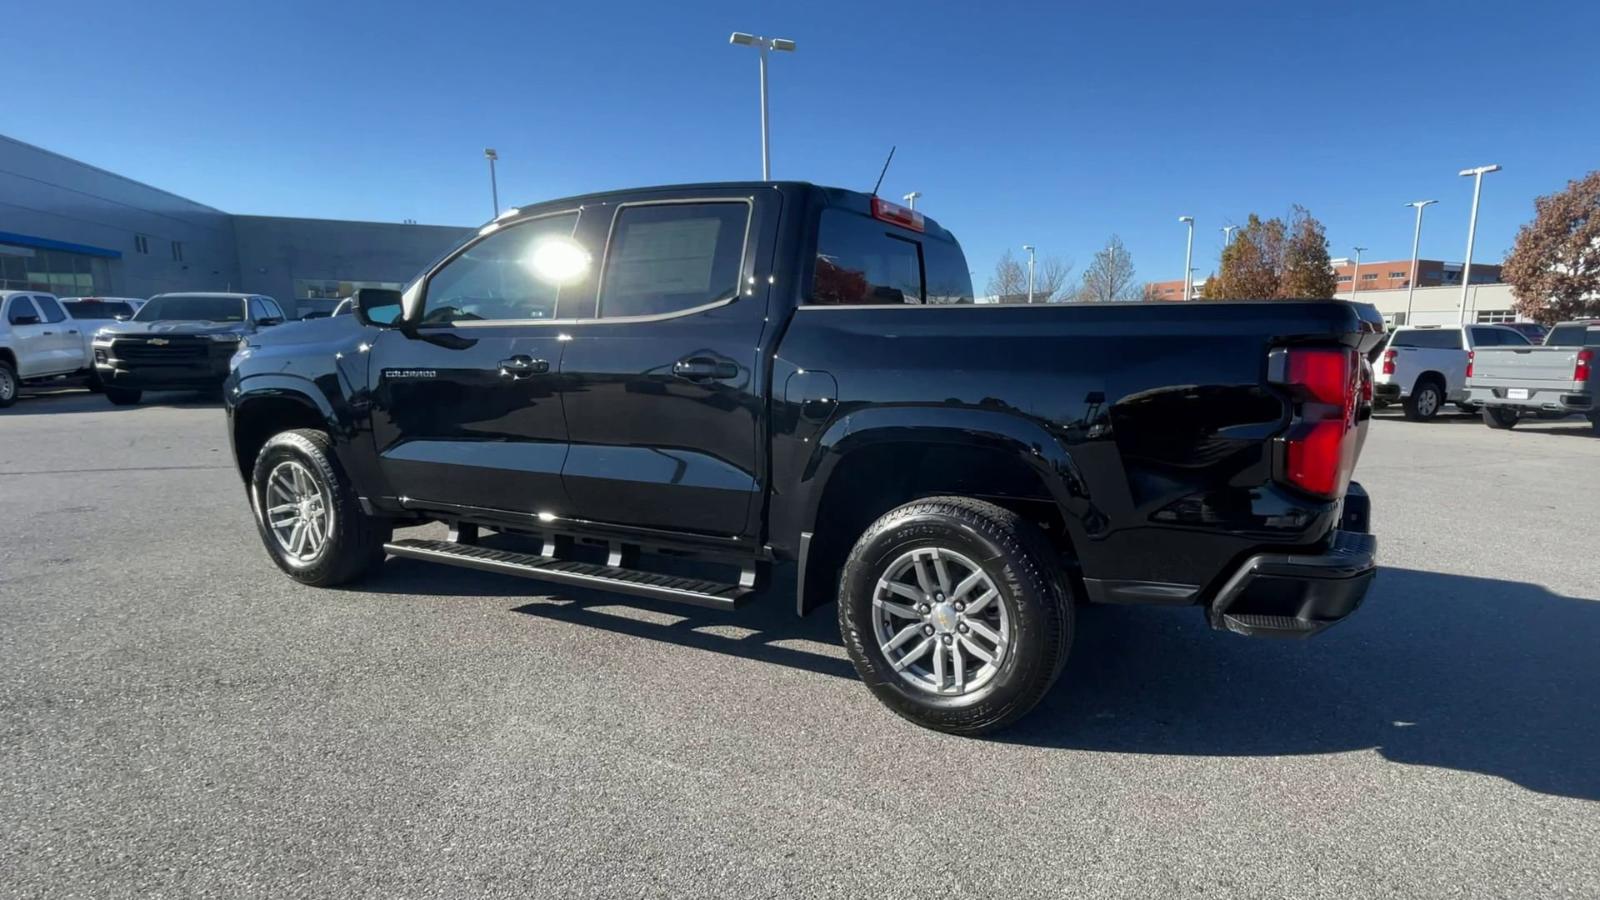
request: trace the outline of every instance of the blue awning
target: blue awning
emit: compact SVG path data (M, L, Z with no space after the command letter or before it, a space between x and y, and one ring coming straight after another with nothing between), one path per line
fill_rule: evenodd
M123 255L120 251L79 244L0 231L0 243L50 250L57 250L93 256L116 259L120 259Z

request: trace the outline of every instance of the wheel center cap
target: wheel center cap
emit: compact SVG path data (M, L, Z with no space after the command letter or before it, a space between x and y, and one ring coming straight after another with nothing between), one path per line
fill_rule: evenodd
M940 633L953 633L957 627L959 616L951 602L942 602L933 606L929 617L930 621Z

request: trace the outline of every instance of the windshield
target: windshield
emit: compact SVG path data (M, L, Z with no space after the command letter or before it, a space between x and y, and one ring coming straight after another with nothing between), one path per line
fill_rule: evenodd
M119 317L132 317L134 313L132 306L124 302L92 301L77 301L63 303L70 317L77 320L110 320Z
M167 296L153 298L138 311L134 318L137 322L174 321L242 322L245 318L245 301L239 298L218 296Z

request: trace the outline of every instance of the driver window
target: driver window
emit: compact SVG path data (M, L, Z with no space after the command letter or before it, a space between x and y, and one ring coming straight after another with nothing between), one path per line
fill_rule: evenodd
M502 229L472 245L437 272L428 282L420 324L446 324L459 321L554 319L561 285L578 279L589 264L587 255L572 242L572 233L578 217L576 212L525 221Z

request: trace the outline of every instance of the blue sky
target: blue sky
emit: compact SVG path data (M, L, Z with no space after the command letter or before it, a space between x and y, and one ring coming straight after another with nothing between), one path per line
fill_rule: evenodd
M1196 261L1202 276L1216 263L1222 225L1304 204L1327 225L1335 257L1361 243L1369 260L1409 255L1413 198L1441 199L1424 222L1423 257L1461 259L1472 186L1456 170L1489 162L1506 168L1486 178L1476 260L1499 261L1537 197L1600 165L1600 66L1594 61L1600 4L1425 2L917 2L690 3L648 0L572 3L275 2L77 1L68 8L34 3L8 13L8 111L1 132L233 212L475 225L490 215L483 146L499 149L501 200L508 205L615 186L759 177L755 51L726 44L732 29L796 39L799 51L772 60L773 175L868 190L890 145L899 145L882 193L924 192L919 206L963 239L980 290L1001 251L1028 243L1083 266L1111 232L1123 236L1143 281L1181 277L1184 232L1177 215L1197 216Z

